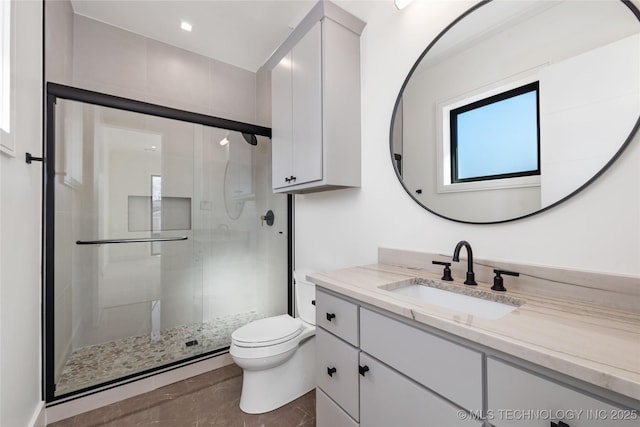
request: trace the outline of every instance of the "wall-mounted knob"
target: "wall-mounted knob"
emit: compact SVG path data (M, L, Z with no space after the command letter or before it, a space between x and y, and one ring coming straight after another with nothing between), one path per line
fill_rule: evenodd
M365 365L363 366L359 366L359 374L363 376L365 376L365 373L369 371L371 369L367 366Z
M514 276L519 276L519 272L506 271L504 270L494 269L495 276L494 279L494 283L491 289L495 291L506 291L506 287L505 289L503 282L504 283L503 279L501 275L504 274Z
M332 375L337 372L337 369L334 367L327 367L327 373L330 377L334 376Z
M448 262L434 261L436 260L432 261L432 264L441 265L445 266L444 268L442 280L447 281L453 281L450 268L451 264L452 263Z
M327 321L331 322L336 316L334 313L326 313L326 317Z
M261 216L261 224L263 227L265 220L268 226L272 226L274 223L275 216L272 210L268 210L266 213L266 214Z

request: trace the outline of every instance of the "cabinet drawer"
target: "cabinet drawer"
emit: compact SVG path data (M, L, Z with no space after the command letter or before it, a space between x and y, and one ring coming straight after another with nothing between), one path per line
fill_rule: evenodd
M422 387L364 353L360 353L360 365L369 369L360 378L361 414L360 423L361 427L418 426L459 427L457 426L481 427L483 422L474 418L467 413L460 415L459 408Z
M317 354L316 367L317 385L354 419L358 420L359 415L358 394L358 350L318 327L316 331L316 344Z
M324 393L321 389L317 388L316 391L316 427L357 427L359 424L355 421Z
M316 324L353 345L358 347L358 306L352 303L339 298L317 290L316 295Z
M615 407L597 399L495 359L487 358L488 407L488 420L497 427L515 426L522 427L549 427L551 421L562 421L572 427L593 427L609 426L622 427L631 426L638 427L640 423L640 411L627 410Z
M482 354L424 331L379 314L361 307L360 316L361 350L369 354L428 388L468 410L478 413L482 410Z

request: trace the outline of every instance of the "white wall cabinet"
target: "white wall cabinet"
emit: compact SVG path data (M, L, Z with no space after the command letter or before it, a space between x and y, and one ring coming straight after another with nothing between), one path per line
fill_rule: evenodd
M272 182L274 192L301 193L360 186L360 74L359 35L364 27L363 23L332 4L320 2L310 13L271 59L274 63L271 71L272 97Z
M489 357L487 361L488 405L488 417L491 423L497 427L549 427L552 422L562 426L561 422L570 427L632 426L636 427L640 426L640 411L617 407L568 387L493 358Z

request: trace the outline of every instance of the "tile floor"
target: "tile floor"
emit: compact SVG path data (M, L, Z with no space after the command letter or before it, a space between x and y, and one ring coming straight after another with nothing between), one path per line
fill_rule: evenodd
M255 312L248 312L216 318L208 322L187 325L161 331L157 339L152 339L150 334L122 339L80 348L74 351L70 356L61 375L56 384L56 395L60 396L66 393L85 388L153 368L229 346L231 342L231 333L239 327L264 316ZM196 340L197 344L189 346L184 344Z
M236 427L315 427L315 392L313 391L274 411L265 414L251 415L243 413L239 408L239 403L242 380L242 370L233 364L219 369L98 409L50 424L47 427L95 427L99 426L120 427L201 427L205 426Z

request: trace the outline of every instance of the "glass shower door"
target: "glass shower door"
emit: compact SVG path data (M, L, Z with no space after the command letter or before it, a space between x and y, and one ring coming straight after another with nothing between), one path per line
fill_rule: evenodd
M267 128L220 119L48 83L45 237L45 370L47 402L59 400L215 355L228 351L233 330L256 319L291 312L291 196L271 192L271 146ZM260 220L269 212L274 215L274 222Z
M55 326L56 396L122 378L201 353L202 291L202 266L195 250L193 224L193 202L194 132L199 125L59 99L57 107L56 151Z

